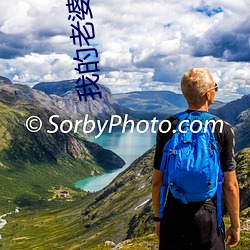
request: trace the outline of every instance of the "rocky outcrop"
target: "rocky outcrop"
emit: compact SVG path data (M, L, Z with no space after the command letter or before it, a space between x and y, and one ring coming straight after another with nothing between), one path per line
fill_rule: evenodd
M237 153L236 157L237 167L237 176L239 184L240 190L240 205L241 211L250 207L250 148L246 148ZM249 218L250 214L247 215Z
M95 161L102 166L105 170L106 171L111 171L124 166L125 165L125 161L122 159L116 154L110 150L105 149L101 146L95 143L87 141L85 141L83 142L88 151Z
M123 114L118 103L111 94L110 90L106 87L98 83L98 85L102 94L102 98L96 98L94 101L90 98L87 102L83 101L79 101L79 98L76 91L74 87L74 80L70 80L66 81L55 82L43 83L39 83L32 88L34 89L42 91L51 96L51 97L58 107L66 113L70 117L75 120L79 119L83 119L86 114L88 114L88 119L99 120L102 122L108 119L115 114L123 116Z
M0 85L3 84L13 84L9 79L2 76L0 76Z

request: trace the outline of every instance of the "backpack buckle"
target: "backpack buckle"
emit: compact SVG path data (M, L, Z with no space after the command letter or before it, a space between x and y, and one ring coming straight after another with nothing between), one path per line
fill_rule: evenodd
M176 150L174 150L170 149L170 151L169 155L176 155Z

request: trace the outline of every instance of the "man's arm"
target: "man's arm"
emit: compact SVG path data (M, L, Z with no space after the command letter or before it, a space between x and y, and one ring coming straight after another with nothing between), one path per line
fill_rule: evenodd
M152 180L152 197L154 212L154 216L157 217L158 217L158 215L160 204L160 191L162 184L163 175L162 171L155 169L154 170ZM158 237L159 239L160 235L160 222L156 222L155 226L155 230Z
M240 233L239 206L240 208L239 201L239 188L236 176L236 171L234 170L235 171L224 172L224 178L223 189L224 197L227 209L230 217L231 225L227 230L226 233L226 239L230 239L226 245L227 249L231 247L236 246L240 239Z
M172 138L173 133L171 129L168 133L163 134L158 131L156 139L156 145L154 159L154 168L152 180L152 197L154 212L154 217L158 217L159 210L160 204L160 190L162 186L163 180L163 172L159 170L161 164L164 146L167 141ZM172 116L167 118L171 123L172 125L172 129L175 129L176 123L177 125L178 119L174 116ZM160 235L160 223L159 221L155 223L155 230L158 237L159 239ZM169 124L164 122L162 127L163 131L167 131Z

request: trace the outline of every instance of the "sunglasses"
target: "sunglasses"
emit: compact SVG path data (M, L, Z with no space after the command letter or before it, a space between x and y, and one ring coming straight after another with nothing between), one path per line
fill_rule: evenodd
M216 93L218 91L218 87L219 88L217 83L215 83L215 86L206 90L206 92L202 95L204 95L209 91L215 89Z

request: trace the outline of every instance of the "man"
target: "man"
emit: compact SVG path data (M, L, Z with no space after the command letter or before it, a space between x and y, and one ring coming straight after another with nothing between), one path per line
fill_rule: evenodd
M239 208L239 189L236 177L236 164L234 158L234 135L232 127L227 123L223 121L223 129L220 134L218 124L216 124L214 135L220 151L220 160L224 178L223 187L223 194L225 202L230 218L231 224L225 234L217 225L216 202L214 198L200 202L192 202L184 205L181 200L177 199L169 192L167 198L164 210L163 218L159 219L160 190L163 182L163 173L160 169L161 160L165 143L170 140L178 123L178 118L173 116L168 118L172 125L171 130L167 133L162 133L158 131L157 137L152 184L152 195L154 210L155 227L156 233L160 241L159 250L183 250L194 249L201 250L205 249L214 250L221 250L225 249L225 240L227 240L226 248L229 248L237 245L239 241L240 235ZM214 102L215 94L218 89L217 84L213 81L212 77L207 69L199 68L195 68L185 73L181 81L181 88L188 105L188 112L197 111L201 113L208 112L208 106ZM166 130L163 127L162 131Z

